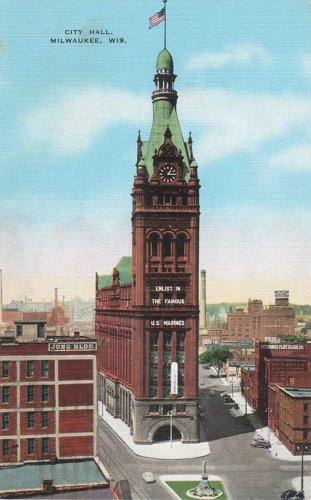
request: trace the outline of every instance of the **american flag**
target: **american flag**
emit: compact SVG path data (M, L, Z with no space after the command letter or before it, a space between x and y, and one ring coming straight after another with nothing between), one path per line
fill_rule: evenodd
M158 12L156 14L149 18L149 29L150 29L162 22L164 19L165 21L166 11L165 7Z

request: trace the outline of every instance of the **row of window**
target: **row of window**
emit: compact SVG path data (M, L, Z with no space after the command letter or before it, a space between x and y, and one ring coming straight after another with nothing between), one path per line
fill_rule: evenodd
M47 377L48 375L49 365L49 361L47 360L41 360L40 365L40 371L41 377ZM1 374L2 378L8 378L9 376L9 361L2 361L1 366ZM34 361L31 360L26 362L26 373L27 377L33 377L34 375Z
M156 398L157 396L157 389L158 389L157 385L150 385L149 388L149 397L152 398ZM170 385L163 385L163 389L162 387L163 393L163 398L169 398L171 394L171 389ZM178 385L178 392L177 396L179 397L183 397L184 393L184 387L180 385Z
M50 363L46 360L41 360L40 365L40 371L41 377L47 377L48 375L48 363ZM33 377L34 375L34 361L30 360L31 361L27 361L26 370L27 377Z
M169 257L173 256L173 251L177 258L180 257L186 257L188 253L187 243L188 241L186 236L182 234L177 236L175 241L170 234L164 234L162 241L157 233L152 233L149 238L149 255L152 257L157 257L161 255L164 257Z
M10 413L8 412L3 412L2 415L2 430L8 430L10 425ZM31 429L35 427L35 412L31 411L32 412L27 412L27 429ZM41 428L47 428L48 426L48 412L46 411L42 411L41 413L40 411L41 417Z
M11 447L10 444L10 440L6 439L2 440L2 457L9 456ZM41 453L46 455L49 451L49 438L45 437L41 438ZM27 439L27 454L30 455L34 454L35 450L35 440L34 438L31 438ZM12 447L16 447L16 445L12 445Z
M10 386L2 386L1 391L1 403L4 404L8 404L10 401ZM35 387L36 386L31 385L27 386L27 403L29 403L34 402L35 391ZM49 398L49 386L45 385L41 385L41 402L48 402Z
M173 414L180 413L185 413L186 411L186 405L184 404L178 404L174 405L168 404L161 405L157 404L151 404L149 407L149 413L157 413L161 415L170 415L171 411L173 411Z

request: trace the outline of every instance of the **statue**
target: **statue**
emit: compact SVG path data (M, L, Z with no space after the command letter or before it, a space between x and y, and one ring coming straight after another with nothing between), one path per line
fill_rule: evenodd
M216 489L209 485L207 470L207 463L205 460L203 463L203 469L202 478L198 486L187 491L186 495L190 498L206 500L215 499L220 497L224 494L221 491Z

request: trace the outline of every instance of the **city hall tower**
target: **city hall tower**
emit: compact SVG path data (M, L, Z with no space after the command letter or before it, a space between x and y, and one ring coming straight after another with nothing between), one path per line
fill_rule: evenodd
M197 174L197 164L193 156L191 133L186 143L183 138L176 111L177 93L174 89L175 74L172 56L167 49L163 49L157 58L154 91L152 95L153 109L153 122L149 140L143 141L139 132L137 143L137 159L132 196L133 201L132 218L132 257L122 257L110 276L96 276L96 335L99 340L98 364L99 398L108 412L124 421L130 427L135 443L145 443L169 439L171 420L173 425L173 438L188 442L198 442L198 369L197 365L199 318L198 280L199 232L199 182Z

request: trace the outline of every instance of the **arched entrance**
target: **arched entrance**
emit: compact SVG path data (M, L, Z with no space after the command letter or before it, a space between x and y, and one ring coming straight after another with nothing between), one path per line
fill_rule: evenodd
M159 427L154 434L153 440L154 442L169 441L170 439L170 425L164 425L160 427ZM181 440L182 438L181 432L175 427L173 425L172 430L172 439L175 440Z

